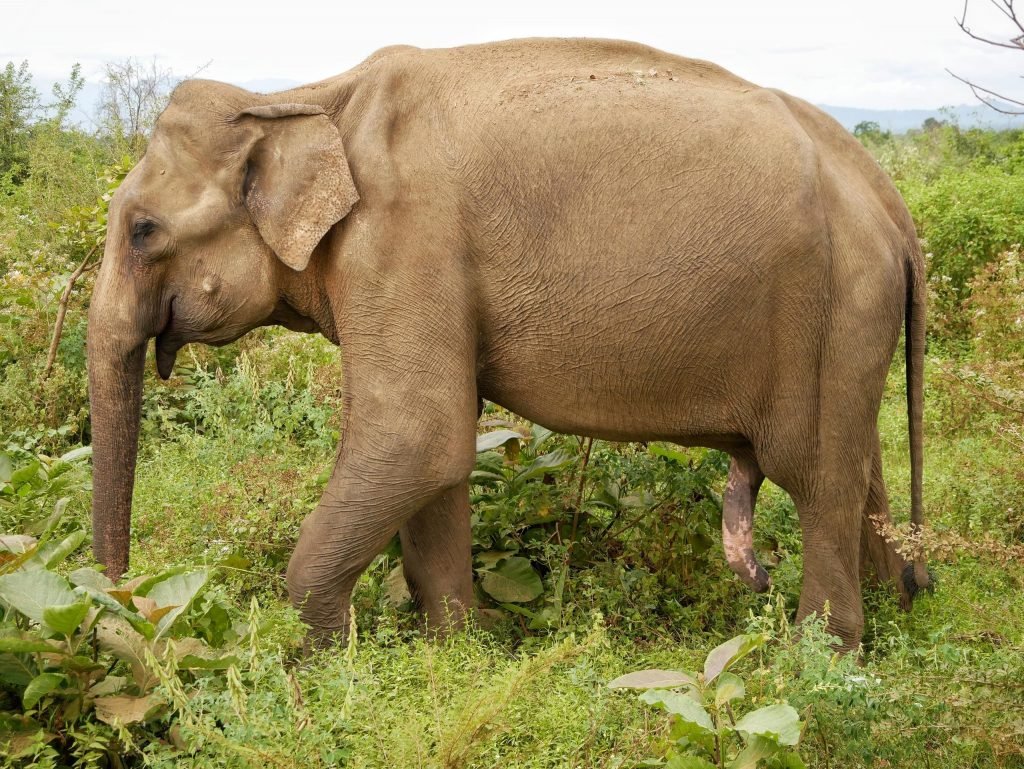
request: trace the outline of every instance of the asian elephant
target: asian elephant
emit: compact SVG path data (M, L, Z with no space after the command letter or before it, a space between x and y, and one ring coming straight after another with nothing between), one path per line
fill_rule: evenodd
M735 457L726 497L728 545L743 548L759 477L766 476L793 496L804 539L804 571L799 616L831 607L830 628L848 649L858 645L863 625L860 573L867 515L888 516L876 423L887 372L904 324L914 523L920 524L922 507L922 374L925 320L925 268L911 219L896 190L867 152L833 120L802 100L743 80L716 66L624 41L522 40L441 50L384 49L344 75L266 96L221 83L195 80L179 85L157 124L148 149L111 201L105 254L90 308L88 342L94 457L94 552L115 578L127 569L144 356L148 339L154 336L158 372L169 377L179 348L192 341L220 345L268 323L323 335L341 347L345 359L343 439L321 502L305 521L288 569L288 589L318 645L345 631L352 585L371 560L400 529L407 576L429 618L439 622L445 602L457 618L471 599L468 487L479 399L487 398L552 429L617 441L660 440L722 449ZM878 538L866 550L884 576L895 576L907 564ZM916 564L916 584L928 581L923 564Z

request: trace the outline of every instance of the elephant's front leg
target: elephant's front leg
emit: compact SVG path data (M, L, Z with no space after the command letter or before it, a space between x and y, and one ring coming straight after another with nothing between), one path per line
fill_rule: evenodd
M381 355L380 334L352 335L347 349L349 364L346 370L346 422L335 468L320 503L302 524L299 541L289 563L287 579L290 597L311 629L307 646L324 646L347 631L351 592L360 574L405 523L419 511L432 509L447 494L457 488L463 493L475 459L476 392L471 345L467 336L447 335L428 348L414 332L395 330L396 347Z
M303 522L298 543L289 563L287 579L290 596L310 630L307 647L321 648L346 634L351 593L359 576L405 522L418 511L432 508L454 489L463 490L472 465L472 410L468 409L463 438L437 442L439 425L378 425L355 428L354 419L351 440L340 452L335 471L319 505ZM454 447L455 442L466 444L463 451Z
M472 603L472 562L469 494L468 485L464 483L451 489L407 520L400 530L405 577L417 606L423 614L428 631L444 634L448 629L461 626Z

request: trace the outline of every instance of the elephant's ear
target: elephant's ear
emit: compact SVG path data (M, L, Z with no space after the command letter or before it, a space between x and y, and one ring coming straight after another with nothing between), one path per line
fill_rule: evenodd
M255 120L255 140L250 149L243 191L245 204L263 239L284 263L297 272L305 269L316 246L329 230L348 213L358 200L339 132L320 107L300 104L279 104L246 109L236 114L235 121Z

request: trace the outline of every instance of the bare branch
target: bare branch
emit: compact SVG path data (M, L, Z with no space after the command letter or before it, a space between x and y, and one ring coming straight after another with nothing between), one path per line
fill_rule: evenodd
M72 290L77 280L96 263L90 265L90 260L98 250L98 246L94 245L88 252L82 261L69 278L61 295L53 334L45 366L40 379L42 383L48 378L52 370L61 338L64 323Z
M1019 110L1008 110L991 101L988 97L993 97L1007 103L1020 106L1024 108L1024 102L1004 95L986 88L980 86L958 75L947 69L946 71L956 79L970 87L973 93L978 100L990 108L997 112L1008 115L1024 115L1024 109ZM982 96L983 93L989 96Z
M1022 36L1014 39L1014 42L1024 37L1024 27L1016 14L1014 7L1014 0L990 0L991 3L1005 16L1014 23L1017 28L1022 32Z
M966 22L970 0L964 0L963 10L959 18L955 18L956 25L970 38L996 47L1019 51L1024 51L1024 22L1018 17L1014 4L1015 0L989 0L990 4L1012 23L1022 33L1005 42L984 37L971 31ZM959 76L947 69L948 73L968 86L974 95L982 104L999 113L1014 116L1024 115L1024 110L1007 109L1006 104L1014 105L1024 108L1024 102L981 86L963 77ZM996 103L995 99L1001 100L1002 104Z

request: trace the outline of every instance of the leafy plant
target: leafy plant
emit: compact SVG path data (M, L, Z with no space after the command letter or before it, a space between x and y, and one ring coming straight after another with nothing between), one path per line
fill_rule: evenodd
M500 605L516 613L529 617L533 626L542 627L550 619L515 604L528 603L540 597L544 590L541 577L528 556L538 543L546 541L558 526L557 501L552 494L555 481L559 474L579 460L569 440L561 439L561 445L543 454L541 449L556 434L546 428L534 424L528 431L505 422L503 428L477 436L477 465L469 480L473 488L474 562L481 590Z
M666 769L753 769L758 766L795 768L805 766L795 749L801 738L803 724L797 711L785 702L766 705L738 716L735 703L745 698L745 681L728 669L766 642L766 636L759 634L738 635L713 649L707 656L701 674L655 669L643 670L618 677L607 685L612 689L643 689L640 700L671 713L669 744L664 756Z
M168 665L183 678L227 668L236 661L230 651L213 649L195 635L184 618L211 579L212 570L168 569L151 576L140 576L118 587L95 568L78 568L65 577L53 571L87 539L84 531L78 529L58 543L49 538L52 527L39 539L26 535L0 536L0 711L0 741L11 759L36 757L41 749L78 757L89 747L76 742L76 730L84 724L103 724L110 728L93 734L112 756L125 749L124 728L167 728L168 702L156 689L161 682L160 664Z

